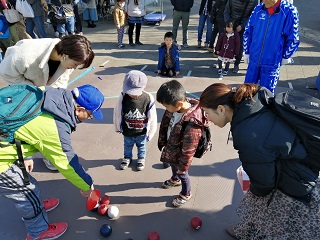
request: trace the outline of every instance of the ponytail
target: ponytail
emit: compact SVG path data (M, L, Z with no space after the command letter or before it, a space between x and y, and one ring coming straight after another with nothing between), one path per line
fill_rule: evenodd
M255 84L241 84L236 90L233 97L233 101L235 104L240 102L244 100L245 99L249 99L247 98L253 99L253 95L255 95L258 91L261 88L257 85Z

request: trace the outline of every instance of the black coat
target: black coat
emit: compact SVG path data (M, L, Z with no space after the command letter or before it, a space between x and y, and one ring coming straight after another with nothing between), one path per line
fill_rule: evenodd
M176 11L189 12L193 6L194 2L194 0L171 0L171 3Z
M254 101L247 99L236 105L231 123L231 129L234 147L238 152L240 160L244 169L247 173L250 179L250 191L254 194L262 197L268 195L272 190L276 188L288 195L300 200L307 202L310 200L310 195L318 175L302 163L307 156L306 150L293 130L287 123L262 104L266 92L267 94L272 95L267 89L263 88L254 96Z
M205 4L207 0L202 0L200 6L199 11L199 15L201 15L201 13L202 13L205 6ZM213 0L208 0L207 11L210 15L210 13L212 8L213 2Z

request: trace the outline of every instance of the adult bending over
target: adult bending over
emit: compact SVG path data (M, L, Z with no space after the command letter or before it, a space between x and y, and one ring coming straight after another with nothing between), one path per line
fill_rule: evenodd
M307 155L306 150L293 129L283 120L264 105L265 96L273 96L268 89L252 84L242 84L237 89L219 82L206 88L200 98L200 105L206 112L210 121L221 128L230 122L234 148L238 150L239 158L250 179L250 188L238 207L237 212L241 221L235 226L227 229L229 233L239 239L319 239L320 233L320 188L318 176L319 172L312 170L304 164Z

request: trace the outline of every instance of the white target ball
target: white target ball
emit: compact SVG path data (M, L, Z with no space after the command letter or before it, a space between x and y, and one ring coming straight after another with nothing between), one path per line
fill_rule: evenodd
M107 214L108 214L108 215L111 219L115 218L119 215L119 211L118 207L114 206L109 206Z

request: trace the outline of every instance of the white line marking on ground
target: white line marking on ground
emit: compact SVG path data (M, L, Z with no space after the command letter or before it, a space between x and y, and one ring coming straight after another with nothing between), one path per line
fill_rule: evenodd
M188 78L191 74L192 72L192 70L189 70L187 74Z
M98 66L100 67L104 67L105 64L109 62L109 60L108 60L103 63Z
M142 67L140 71L144 71L147 67L149 65L144 65L146 66Z
M291 82L288 82L289 88L292 89L293 89L293 86Z

